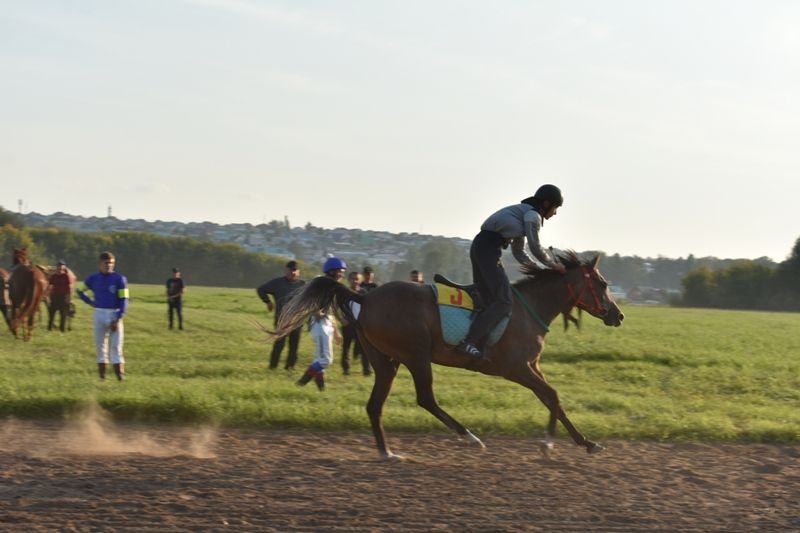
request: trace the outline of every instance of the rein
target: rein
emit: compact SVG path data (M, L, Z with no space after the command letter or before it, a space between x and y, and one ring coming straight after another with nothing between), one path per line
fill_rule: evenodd
M528 312L530 316L544 328L545 333L549 332L549 327L530 305L521 293L511 284L511 289L523 305Z
M584 282L580 292L576 294L575 290L571 284L567 284L567 288L570 295L574 300L572 306L585 310L590 313L595 313L599 315L604 315L607 310L602 306L602 301L597 292L593 283L590 283L591 273L588 267L584 265L581 269L583 273ZM594 300L591 306L582 300L587 288L589 289Z

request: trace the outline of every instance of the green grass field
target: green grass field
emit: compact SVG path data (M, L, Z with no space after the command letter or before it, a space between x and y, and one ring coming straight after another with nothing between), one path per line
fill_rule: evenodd
M117 420L252 427L369 430L364 407L372 386L372 378L342 375L338 357L328 375L328 390L320 394L312 384L301 389L293 384L313 356L309 336L304 333L297 371L266 370L270 344L253 322L272 323L254 290L190 287L185 298L185 332L166 329L166 307L161 286L134 285L124 340L128 379L124 382L97 380L91 325L92 310L80 301L72 333L49 332L39 323L30 343L12 339L5 329L0 339L0 417L62 418L97 402ZM592 439L616 438L633 439L800 442L800 314L765 313L627 306L624 326L611 329L585 314L582 331L561 332L560 321L554 324L541 364L550 383L558 390L563 406L579 428ZM457 369L435 367L434 387L441 405L478 435L542 435L548 416L545 407L527 390L507 381ZM409 373L402 368L383 413L387 431L448 431L417 404Z

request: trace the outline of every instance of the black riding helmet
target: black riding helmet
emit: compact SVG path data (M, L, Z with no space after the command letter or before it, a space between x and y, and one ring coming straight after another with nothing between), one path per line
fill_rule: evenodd
M533 196L526 198L520 202L530 205L538 210L544 207L559 207L563 205L563 197L561 191L556 185L546 184L540 187ZM545 202L549 202L547 206L544 205Z

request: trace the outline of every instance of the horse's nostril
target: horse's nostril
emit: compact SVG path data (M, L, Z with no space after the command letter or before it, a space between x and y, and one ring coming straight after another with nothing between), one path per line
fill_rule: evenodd
M622 313L619 314L619 319L620 321L624 320L624 314Z

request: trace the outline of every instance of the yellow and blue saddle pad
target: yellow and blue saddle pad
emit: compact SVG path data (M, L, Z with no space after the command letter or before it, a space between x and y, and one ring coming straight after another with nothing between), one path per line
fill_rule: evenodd
M456 345L466 337L474 314L474 306L472 298L465 290L458 288L438 283L434 283L430 285L434 293L439 310L440 320L444 340L447 344ZM504 332L510 318L506 317L495 327L489 336L487 345L492 345L497 342Z

